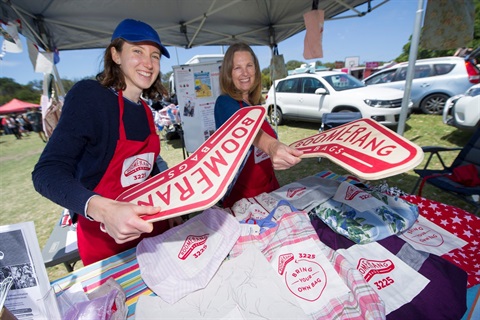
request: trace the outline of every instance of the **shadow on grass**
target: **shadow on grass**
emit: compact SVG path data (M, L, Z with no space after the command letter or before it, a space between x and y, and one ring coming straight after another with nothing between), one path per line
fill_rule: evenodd
M453 144L462 147L460 146L465 146L468 141L474 133L474 131L468 131L456 130L449 133L442 137L442 139L447 141Z

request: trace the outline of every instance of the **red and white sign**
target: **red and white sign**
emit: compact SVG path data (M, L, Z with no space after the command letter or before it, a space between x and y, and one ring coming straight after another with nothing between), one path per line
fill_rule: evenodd
M388 128L371 119L363 118L322 132L316 135L294 142L290 146L304 152L303 157L326 157L363 180L374 180L389 177L409 170L417 166L423 160L424 154L421 148Z
M154 215L142 216L144 220L156 221L168 219L188 213L205 209L215 204L224 194L239 168L264 120L266 112L262 106L254 106L240 109L197 149L190 157L173 167L127 190L120 195L117 200L143 205L159 206L162 211Z

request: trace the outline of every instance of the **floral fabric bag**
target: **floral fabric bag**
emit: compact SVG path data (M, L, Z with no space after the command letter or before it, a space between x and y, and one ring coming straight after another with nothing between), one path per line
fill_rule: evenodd
M344 181L339 186L334 196L312 209L310 213L317 216L336 232L359 244L364 244L383 239L391 235L401 233L409 229L415 222L419 214L418 207L398 197L371 190L363 190L356 186Z

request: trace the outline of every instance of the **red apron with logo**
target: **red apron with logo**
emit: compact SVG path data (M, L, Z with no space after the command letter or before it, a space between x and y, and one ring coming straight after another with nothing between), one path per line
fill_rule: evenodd
M268 155L256 147L252 147L252 149L235 183L228 196L224 198L222 205L226 208L230 207L237 201L244 198L248 198L256 196L264 192L268 193L279 188L279 184L275 175L272 162ZM277 139L276 133L267 121L265 120L262 125L261 129L273 138ZM243 104L240 100L240 108L243 108Z
M113 199L133 185L144 181L151 173L155 160L159 153L160 147L159 137L156 133L152 115L146 103L142 101L149 123L151 133L145 141L141 141L127 140L123 122L124 104L122 91L118 91L118 98L120 114L119 125L119 137L114 154L105 173L94 191L100 195L107 198ZM119 253L136 246L144 237L149 237L157 235L168 229L168 221L162 221L154 223L154 230L150 233L143 234L140 238L123 244L117 244L113 238L100 230L100 223L96 221L91 221L81 215L78 220L77 229L77 236L79 253L84 265L90 264Z

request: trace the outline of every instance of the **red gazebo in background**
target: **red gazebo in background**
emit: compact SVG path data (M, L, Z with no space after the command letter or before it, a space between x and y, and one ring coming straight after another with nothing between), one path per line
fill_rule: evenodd
M0 115L2 114L19 113L26 112L31 108L40 108L40 106L41 105L28 102L22 101L18 99L12 99L11 101L1 106L0 107Z

